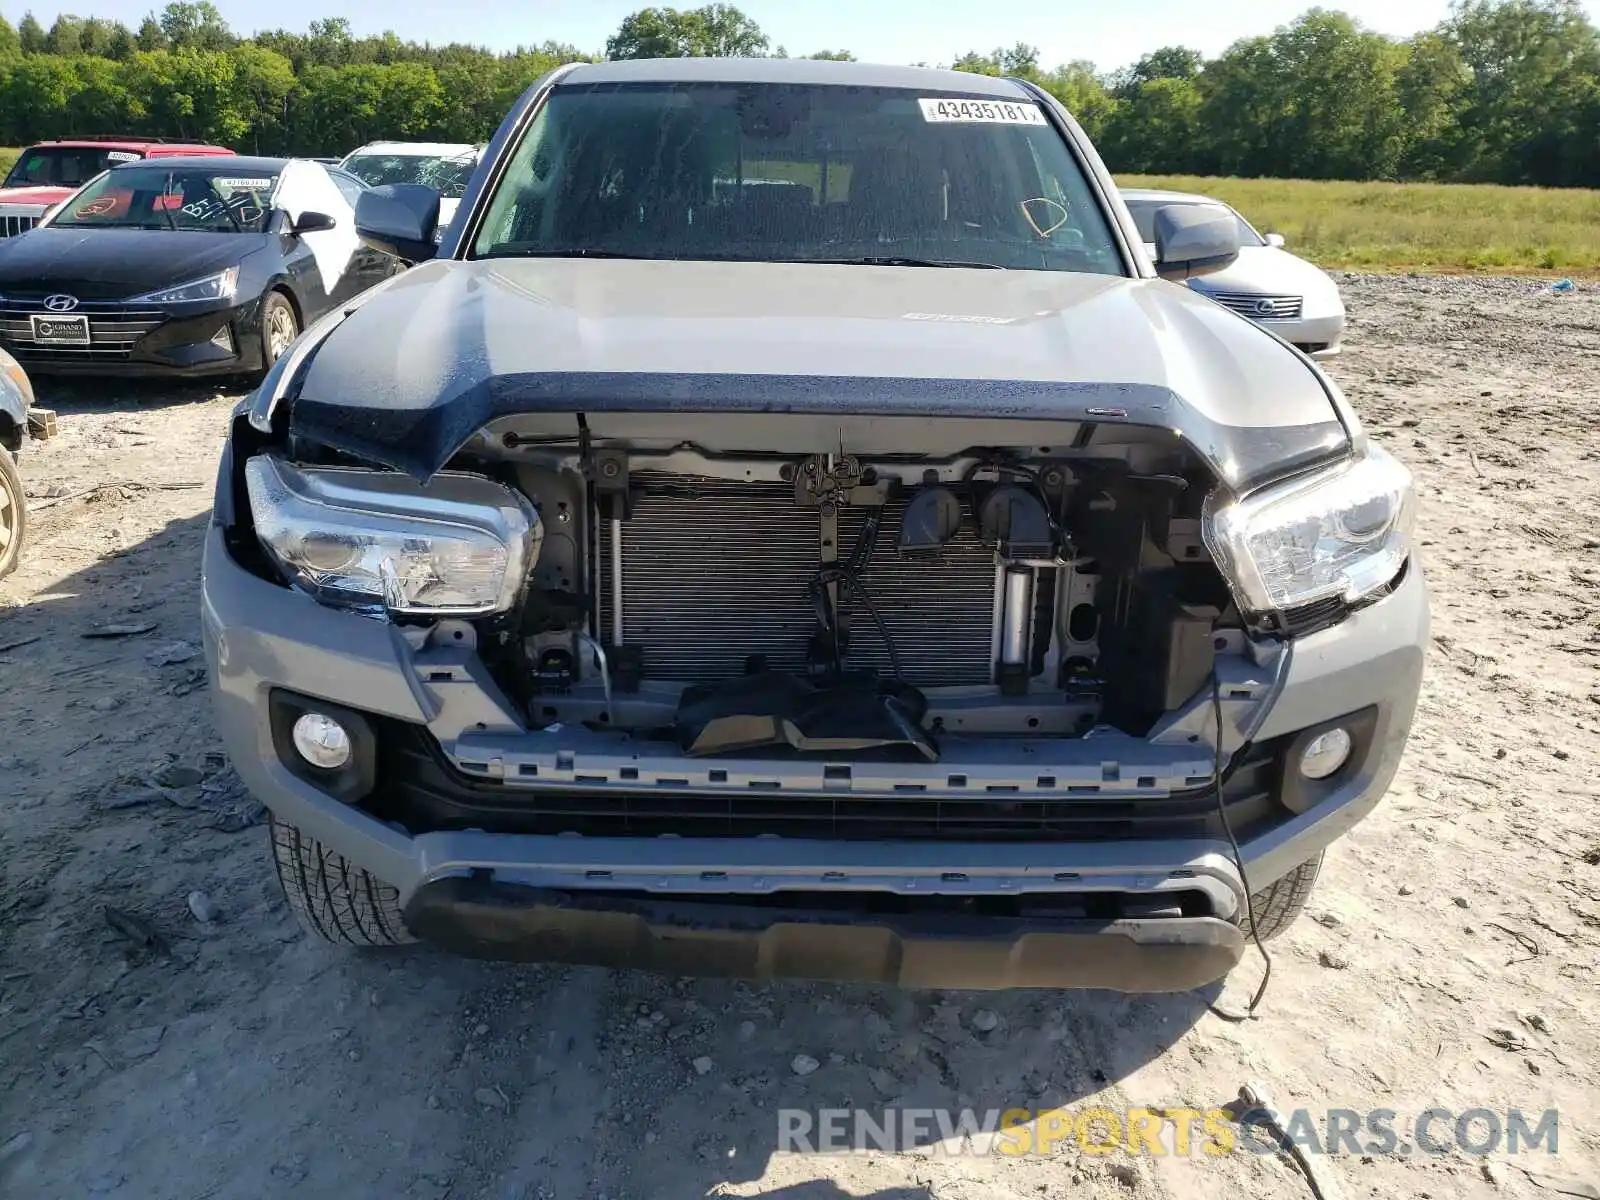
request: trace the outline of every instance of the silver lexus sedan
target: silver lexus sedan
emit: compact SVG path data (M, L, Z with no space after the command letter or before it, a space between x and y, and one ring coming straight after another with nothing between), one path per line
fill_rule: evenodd
M1237 219L1240 247L1238 259L1225 269L1187 282L1191 288L1258 323L1317 359L1329 358L1339 354L1346 315L1337 285L1327 274L1313 264L1285 250L1282 234L1260 234L1249 222L1220 200L1196 194L1140 189L1119 189L1148 249L1153 248L1155 213L1162 207L1174 205L1210 206L1224 209Z

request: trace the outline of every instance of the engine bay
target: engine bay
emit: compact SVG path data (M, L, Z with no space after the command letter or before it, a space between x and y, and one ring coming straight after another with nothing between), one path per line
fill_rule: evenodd
M785 454L714 449L691 439L595 437L580 421L577 438L490 428L469 445L459 465L495 476L525 495L542 525L539 556L517 611L479 631L478 647L496 680L536 729L571 723L675 743L684 755L819 755L938 761L941 736L1080 737L1103 725L1139 736L1206 685L1223 628L1238 626L1226 586L1201 541L1201 512L1213 478L1182 442L1163 430L1121 427L1109 438L1081 426L1068 447L1013 444L856 451L844 438L833 450Z

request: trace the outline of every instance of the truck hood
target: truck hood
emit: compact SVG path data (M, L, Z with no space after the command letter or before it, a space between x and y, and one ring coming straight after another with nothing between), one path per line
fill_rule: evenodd
M26 205L47 208L71 196L76 189L65 187L36 186L26 187L0 188L0 205Z
M366 298L312 356L290 410L291 428L307 437L427 478L486 423L501 416L530 412L726 411L1120 422L1174 428L1207 457L1222 480L1238 490L1346 451L1350 439L1320 374L1285 344L1183 287L1161 281L1074 273L845 265L565 259L438 261L408 271Z

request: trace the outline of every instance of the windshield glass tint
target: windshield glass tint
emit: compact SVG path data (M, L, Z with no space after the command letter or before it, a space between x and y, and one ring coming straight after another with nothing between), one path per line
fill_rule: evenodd
M49 148L28 150L21 155L5 179L4 187L42 186L79 187L110 165L110 151L93 148ZM117 152L122 161L139 157L129 152Z
M770 261L896 261L1120 274L1125 270L1090 186L1065 142L1035 105L931 97L902 89L762 84L690 84L557 89L516 151L493 197L474 247L477 256L601 254L633 257Z
M372 186L407 183L423 184L438 190L444 198L459 198L463 195L475 164L472 158L447 158L406 155L367 154L353 156L343 164L345 169Z
M1126 203L1138 229L1142 241L1148 244L1155 244L1154 223L1156 210L1169 204L1182 203L1195 204L1191 201L1164 202L1160 201L1134 200ZM1265 244L1262 238L1241 216L1222 205L1215 205L1234 217L1238 227L1238 234L1241 246L1260 246Z
M263 232L270 212L270 196L277 176L235 170L141 166L113 170L64 206L53 223L58 227L77 227L200 230L218 232Z

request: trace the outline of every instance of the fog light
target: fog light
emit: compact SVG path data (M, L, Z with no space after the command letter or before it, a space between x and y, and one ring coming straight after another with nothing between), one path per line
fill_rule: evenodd
M1300 770L1302 775L1313 780L1326 779L1339 770L1348 760L1352 747L1352 738L1348 731L1342 728L1335 728L1319 735L1307 743L1300 757Z
M292 732L293 743L297 751L306 762L321 769L336 770L350 763L352 753L351 739L345 728L332 718L318 712L306 712L295 721Z

